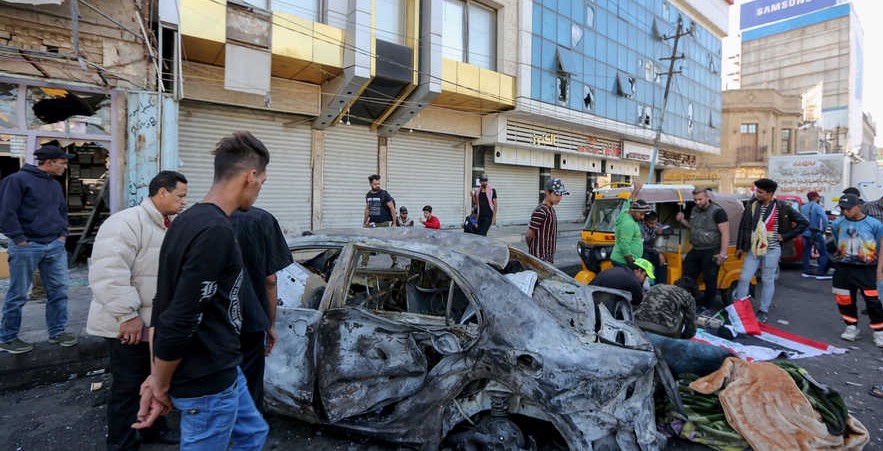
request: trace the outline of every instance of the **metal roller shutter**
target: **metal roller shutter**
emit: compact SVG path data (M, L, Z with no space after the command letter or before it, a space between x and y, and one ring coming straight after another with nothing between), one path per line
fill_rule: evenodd
M270 163L268 167L268 178L255 205L267 210L277 218L284 233L288 235L296 235L310 227L311 194L311 136L309 127L284 125L297 120L297 116L238 108L185 102L181 104L181 111L179 119L179 153L182 164L179 169L188 179L188 196L191 204L199 201L209 190L213 177L213 158L211 153L219 140L237 130L248 131L263 142L270 152Z
M586 172L562 170L552 170L550 175L554 178L560 178L570 194L569 196L564 196L556 209L559 221L566 222L581 220L583 217L583 212L585 208L586 194L586 183L587 179Z
M323 176L322 215L322 228L361 228L365 205L365 195L369 189L368 176L378 172L377 157L377 136L366 127L352 126L337 126L325 131L325 152ZM381 180L383 188L387 189L388 180Z
M388 141L388 191L395 197L397 206L406 206L415 221L415 225L420 226L418 219L422 218L422 207L427 204L433 206L433 214L439 218L443 227L460 225L465 216L464 205L468 183L465 171L465 144L462 139L452 139L424 133L406 133L391 137Z
M497 190L499 211L497 217L497 225L516 224L528 224L533 209L539 204L539 171L537 167L497 164L493 162L493 153L488 151L485 164L485 169L489 179L489 184Z

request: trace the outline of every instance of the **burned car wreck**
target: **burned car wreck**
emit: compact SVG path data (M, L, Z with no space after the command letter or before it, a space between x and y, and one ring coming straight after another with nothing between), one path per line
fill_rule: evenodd
M659 449L665 441L656 429L653 403L654 377L658 361L651 344L631 321L630 301L624 293L580 284L560 271L499 241L475 235L440 231L389 228L327 231L295 239L291 247L296 263L279 274L281 301L277 313L278 343L266 362L265 395L269 410L313 423L332 425L385 440L426 449Z

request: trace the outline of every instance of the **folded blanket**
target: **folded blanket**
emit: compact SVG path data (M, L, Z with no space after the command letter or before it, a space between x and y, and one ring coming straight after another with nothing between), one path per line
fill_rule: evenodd
M786 371L769 362L747 362L734 358L727 358L719 370L690 384L690 388L700 393L709 394L719 390L718 396L729 424L757 451L772 450L808 450L831 449L860 450L868 441L867 430L856 420L851 417L848 426L850 430L845 437L830 434L822 418Z

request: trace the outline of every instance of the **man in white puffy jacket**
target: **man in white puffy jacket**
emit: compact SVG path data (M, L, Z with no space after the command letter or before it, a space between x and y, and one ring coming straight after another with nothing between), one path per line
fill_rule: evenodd
M149 183L148 196L139 205L121 211L109 217L100 227L94 243L89 272L89 280L93 295L87 323L87 333L105 338L108 343L113 381L110 400L107 411L108 421L107 450L123 450L138 449L142 442L175 442L162 420L149 429L138 432L130 427L135 422L140 400L140 385L150 373L150 354L146 331L150 324L153 299L156 292L160 249L171 217L181 212L186 204L187 179L176 171L161 171Z

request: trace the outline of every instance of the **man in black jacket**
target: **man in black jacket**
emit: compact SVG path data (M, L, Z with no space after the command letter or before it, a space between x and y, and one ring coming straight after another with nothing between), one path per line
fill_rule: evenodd
M34 347L18 338L22 318L21 314L35 269L39 267L47 293L46 320L50 343L74 347L78 342L76 336L65 332L68 314L67 309L68 267L65 243L68 232L67 204L60 184L54 177L63 175L73 155L54 145L45 145L33 152L38 165L25 164L20 171L5 178L0 185L0 229L9 239L9 258L10 284L2 310L2 323L0 327L0 350L16 354L30 352Z
M160 251L157 290L152 313L151 339L153 359L151 374L141 386L142 399L135 429L149 427L158 416L168 413L173 405L181 412L181 449L257 449L261 449L268 433L268 426L258 411L247 389L247 384L240 367L240 334L243 319L240 292L246 288L242 257L229 216L237 210L248 210L256 199L265 180L269 154L265 146L248 132L238 132L219 141L214 153L214 183L204 199L177 217L167 232Z
M775 284L782 244L791 240L803 233L810 224L807 219L787 202L776 200L774 195L778 184L770 179L762 178L754 182L756 198L751 201L743 214L738 233L736 259L746 254L736 292L737 300L748 296L751 279L759 268L762 267L762 293L760 297L761 303L757 316L759 321L766 322L775 289Z

